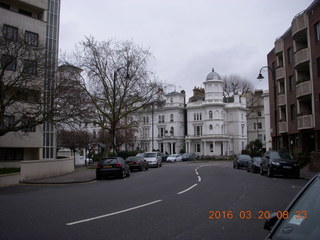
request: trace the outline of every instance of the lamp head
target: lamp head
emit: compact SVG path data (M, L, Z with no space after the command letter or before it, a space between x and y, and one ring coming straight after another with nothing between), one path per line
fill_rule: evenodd
M257 78L259 80L260 80L264 79L263 75L260 73L259 74Z

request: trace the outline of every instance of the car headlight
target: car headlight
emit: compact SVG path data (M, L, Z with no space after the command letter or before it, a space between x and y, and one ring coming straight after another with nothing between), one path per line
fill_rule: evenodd
M281 163L277 162L274 161L270 163L275 166L280 166L280 164Z

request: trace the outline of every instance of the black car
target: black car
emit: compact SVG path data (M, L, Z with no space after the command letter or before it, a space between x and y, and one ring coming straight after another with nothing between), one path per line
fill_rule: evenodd
M182 156L182 161L195 161L196 159L196 154L194 153L184 153Z
M283 239L301 239L308 240L319 239L320 233L320 229L319 225L320 219L320 174L317 174L310 180L296 196L286 209L282 211L275 212L270 214L270 218L265 222L264 228L270 232L266 239L270 240Z
M129 167L126 163L123 158L119 157L112 157L110 158L105 158L99 161L96 167L96 179L100 179L104 177L106 177L113 176L122 178L129 177L130 175L130 171Z
M260 169L260 174L262 175L266 172L268 177L271 177L278 174L281 175L286 175L284 176L291 175L295 177L295 178L299 178L300 174L300 166L298 162L294 159L290 153L283 151L267 151L262 159L262 161Z
M233 167L238 169L242 168L246 168L249 161L251 161L251 159L250 155L243 154L239 154L239 156L238 154L234 160L233 165Z
M147 170L149 169L147 161L141 156L131 156L127 158L125 162L129 166L130 170L134 170L137 169L141 171L143 170Z
M253 157L252 160L249 161L247 165L247 171L250 172L259 173L260 171L260 167L262 160L262 158L260 157Z

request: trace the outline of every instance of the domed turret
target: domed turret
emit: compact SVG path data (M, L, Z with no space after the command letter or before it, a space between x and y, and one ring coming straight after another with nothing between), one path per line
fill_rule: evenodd
M214 68L212 68L212 72L211 72L207 75L206 80L204 83L205 87L205 100L209 101L218 102L223 102L223 81L219 74L214 71Z
M212 72L209 73L206 78L206 81L215 80L222 80L219 74L214 71L214 68L212 68Z

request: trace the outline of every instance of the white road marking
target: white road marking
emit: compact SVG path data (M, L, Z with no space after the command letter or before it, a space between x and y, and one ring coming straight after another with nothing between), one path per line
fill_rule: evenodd
M195 184L190 187L176 194L182 194L190 190L199 184Z
M198 176L198 182L201 182L201 178L202 177Z
M68 226L69 226L82 223L91 221L107 217L112 216L118 214L119 214L130 211L140 208L148 206L162 201L163 200L157 200L155 201L141 205L134 207L119 211L103 215L91 218L80 220L75 222L67 223L65 224Z

